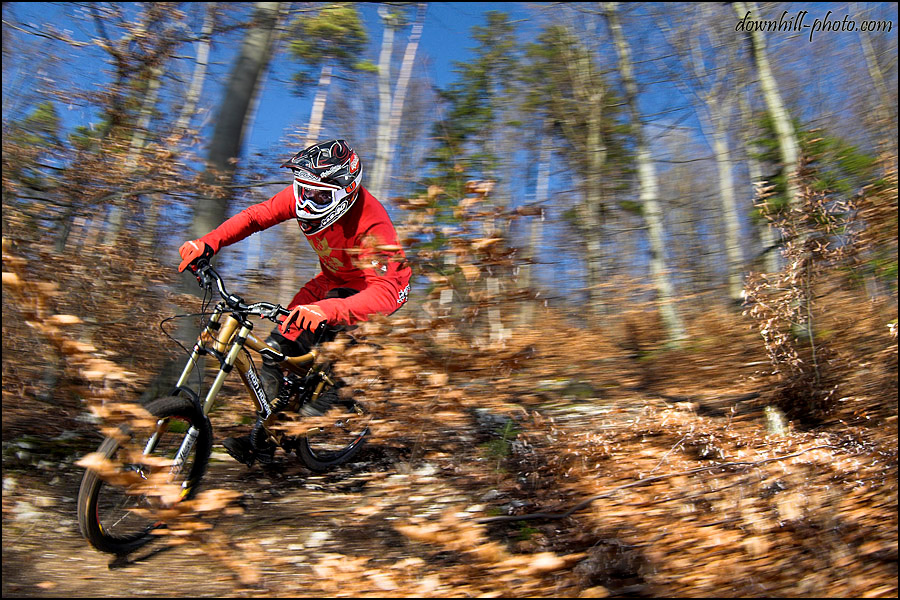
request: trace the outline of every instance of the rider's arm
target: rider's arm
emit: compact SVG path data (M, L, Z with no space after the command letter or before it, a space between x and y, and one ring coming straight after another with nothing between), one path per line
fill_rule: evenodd
M216 252L253 234L295 217L295 203L292 187L288 186L267 201L250 206L224 222L218 227L200 239L209 245Z
M305 284L301 290L297 293L287 307L292 308L300 305L311 304L325 298L328 292L336 286L335 282L322 272Z
M411 270L406 262L404 253L397 244L395 231L389 222L376 225L361 235L358 245L362 250L357 259L362 270L365 286L359 293L343 299L334 298L314 301L327 315L329 323L350 325L366 320L374 314L389 315L401 307L407 300Z

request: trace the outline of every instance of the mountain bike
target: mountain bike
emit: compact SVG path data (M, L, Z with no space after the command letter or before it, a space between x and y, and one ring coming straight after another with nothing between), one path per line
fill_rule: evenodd
M251 398L257 418L250 435L253 448L282 448L286 454L295 453L304 466L315 472L324 472L355 457L368 437L371 415L360 399L361 390L351 389L331 373L331 363L323 359L317 343L306 355L290 357L253 335L250 317L257 316L277 323L290 312L279 305L265 302L246 304L242 298L228 292L220 275L206 262L193 270L202 288L221 297L204 324L181 375L169 396L158 398L143 405L156 421L144 435L133 426L122 425L116 434L106 438L96 452L117 466L113 477L88 467L83 477L77 501L78 522L82 535L98 550L121 555L129 553L153 539L153 530L166 526L153 518L157 510L193 498L209 464L213 443L213 431L209 416L229 374L236 370ZM268 398L250 351L279 366L284 376L277 397ZM198 368L201 357L214 357L219 366L214 379L201 401L202 368ZM311 421L312 427L284 427L307 404L326 409L324 417L300 418L299 422ZM316 330L316 343L326 339L328 325ZM196 370L198 383L196 391L189 386Z

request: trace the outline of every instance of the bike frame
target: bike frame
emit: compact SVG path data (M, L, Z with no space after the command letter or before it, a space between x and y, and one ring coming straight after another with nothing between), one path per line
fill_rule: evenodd
M287 454L296 453L298 459L313 472L324 472L351 459L363 447L371 419L365 406L356 401L356 388L343 389L343 381L331 377L331 360L320 355L317 345L342 329L323 325L313 335L312 350L301 356L289 357L252 334L254 316L282 325L291 312L280 305L267 302L245 303L241 297L229 293L222 279L207 262L191 268L202 288L221 297L202 327L173 390L148 402L145 408L155 416L155 426L145 433L143 425L120 425L121 434L134 442L151 433L143 448L144 455L155 455L151 461L132 456L126 441L117 435L106 437L97 452L108 459L118 456L124 469L145 480L154 489L133 488L130 483L110 480L88 466L77 499L79 529L97 550L123 555L151 540L153 531L165 525L151 509L166 508L192 497L210 462L214 439L209 416L229 374L236 368L252 399L257 418L249 437L253 450L246 458L238 454L239 461L251 466L254 462L269 463L278 447ZM260 375L269 375L269 364L280 366L277 396L267 396ZM294 422L303 417L328 414L323 422L313 418L301 425ZM177 497L170 496L169 482L178 485ZM261 356L264 362L257 371L253 352ZM200 360L207 355L219 361L217 366ZM150 513L131 509L150 506ZM104 484L113 489L102 491ZM225 442L226 450L234 450Z
M216 397L223 387L226 377L236 368L254 403L255 410L262 416L264 428L273 416L272 403L275 399L269 399L262 387L258 373L248 355L241 352L246 347L264 357L268 357L280 367L307 379L311 375L318 379L310 399L315 400L326 384L335 385L334 381L323 371L314 369L320 353L314 348L307 353L296 357L288 357L262 341L251 333L253 326L250 321L235 313L222 301L216 306L210 319L198 337L191 354L176 384L176 390L190 390L187 386L190 376L198 365L201 356L212 355L220 361L219 369L201 405L203 415L207 417L214 408ZM180 469L185 457L189 455L199 432L192 425L176 455L172 471L176 474ZM149 454L154 450L165 424L162 420L157 423L157 429L145 446L144 453Z

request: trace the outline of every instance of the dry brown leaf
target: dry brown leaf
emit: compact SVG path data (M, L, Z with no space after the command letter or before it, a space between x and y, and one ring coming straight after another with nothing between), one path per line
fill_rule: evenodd
M53 324L60 325L67 325L78 324L83 323L82 319L74 315L57 314L49 317L48 321Z
M8 285L14 287L18 287L22 285L22 281L17 274L12 272L8 272L4 271L2 274L2 285Z

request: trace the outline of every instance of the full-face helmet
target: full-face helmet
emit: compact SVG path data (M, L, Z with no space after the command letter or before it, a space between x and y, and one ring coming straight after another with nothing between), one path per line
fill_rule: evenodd
M358 196L362 178L362 166L358 155L342 140L333 140L311 146L303 150L281 165L291 169L294 175L293 190L296 203L296 215L302 231L308 236L316 234L335 222L350 209Z

